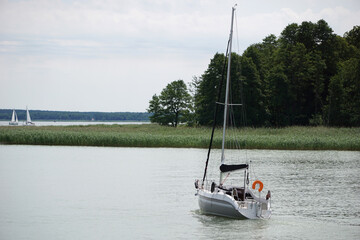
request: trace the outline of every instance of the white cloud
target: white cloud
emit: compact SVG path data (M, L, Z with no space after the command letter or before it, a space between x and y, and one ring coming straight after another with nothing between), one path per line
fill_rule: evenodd
M282 29L288 24L292 23L296 23L300 24L304 21L309 21L316 22L321 19L323 19L328 22L329 26L333 29L335 33L341 36L347 31L351 30L355 24L359 24L360 17L360 12L359 8L355 9L348 9L342 6L337 6L332 8L324 8L319 11L315 11L311 9L307 9L302 12L297 12L292 9L285 8L280 11L283 13L282 19L283 19L282 23L283 25Z
M215 37L222 30L224 25L228 22L229 15L208 15L200 14L198 9L193 9L182 4L175 4L171 1L159 1L154 3L151 1L136 1L132 5L121 1L107 2L97 1L87 3L83 2L77 3L73 3L46 1L26 1L24 2L7 2L3 4L0 16L0 27L2 34L11 35L33 36L61 38L75 37L82 38L88 37L107 38L111 37L124 41L142 40L147 42L164 40L168 42L193 39L204 35Z
M21 45L22 44L18 41L9 41L3 40L5 41L0 41L0 53L10 53L10 52L15 50L17 47Z
M232 6L229 1L222 5L214 1L201 1L197 2L187 1L178 2L174 1L117 1L43 1L18 1L12 2L2 1L0 13L0 33L5 36L20 36L24 39L40 39L46 45L46 40L63 47L82 43L82 47L112 47L116 50L123 50L127 48L136 48L135 42L140 49L147 48L153 48L172 49L177 48L194 51L205 48L211 51L215 49L222 50L222 46L227 37L230 18L230 8L225 5ZM350 30L360 14L359 10L348 9L340 6L329 8L325 8L316 12L311 9L300 11L290 8L270 8L267 12L261 11L253 13L242 14L245 10L240 7L238 21L240 39L242 43L241 50L245 49L249 44L257 42L269 34L279 35L283 28L287 25L294 22L300 23L304 21L317 21L323 18L334 28L335 32L341 35L346 31Z
M51 43L53 43L60 46L67 47L100 47L104 45L99 42L93 41L79 40L75 40L57 39L53 39L48 41Z

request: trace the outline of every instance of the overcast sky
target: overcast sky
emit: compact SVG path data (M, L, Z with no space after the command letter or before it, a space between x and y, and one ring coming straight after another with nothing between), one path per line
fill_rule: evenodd
M342 35L360 23L360 0L322 0L258 0L250 1L210 0L206 1L186 0L177 1L171 0L92 0L87 1L83 0L0 0L0 108L13 109L23 109L27 106L34 110L93 111L117 112L121 111L142 112L146 110L153 94L159 94L168 83L180 79L190 83L193 76L199 76L205 71L210 60L216 52L225 52L230 27L231 7L237 2L236 18L237 22L233 50L241 54L251 44L261 42L263 38L271 34L278 36L288 24L306 21L316 22L320 19L325 19L337 35Z

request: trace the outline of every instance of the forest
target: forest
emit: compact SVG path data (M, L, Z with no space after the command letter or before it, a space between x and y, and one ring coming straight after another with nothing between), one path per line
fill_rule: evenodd
M81 112L59 111L49 111L35 110L31 110L30 113L33 121L95 121L149 121L149 113L139 112ZM12 113L12 109L0 109L0 120L10 121ZM26 110L16 110L19 121L25 121L26 117Z
M360 26L355 26L343 36L336 35L326 21L320 20L315 23L305 21L300 24L293 23L285 27L280 36L270 35L264 38L262 42L249 46L242 55L231 53L231 69L230 74L231 102L243 105L235 107L233 111L239 126L258 127L313 126L333 126L360 127ZM152 122L157 122L164 125L179 121L204 126L212 125L214 117L216 102L224 102L225 78L226 54L216 53L210 61L208 67L201 76L194 77L189 87L189 91L193 95L190 103L187 94L181 94L185 98L173 100L174 96L169 96L168 92L180 92L175 89L173 84L169 84L159 96L154 95L149 104L148 112L155 114L150 117ZM217 125L222 119L222 113L218 110ZM220 101L218 99L219 88L220 92ZM166 120L172 118L176 120Z
M272 35L267 36L262 42L249 46L241 56L235 53L231 53L231 76L232 102L244 104L234 110L236 119L244 120L247 126L272 126L276 127L298 125L359 126L360 126L360 26L355 26L342 37L335 34L326 21L320 19L317 23L303 22L299 25L295 23L289 25L284 29L279 37ZM225 59L224 54L216 53L203 75L193 80L195 117L200 125L209 125L213 122L214 110L214 105L219 87L224 92L225 86L218 86L224 69Z

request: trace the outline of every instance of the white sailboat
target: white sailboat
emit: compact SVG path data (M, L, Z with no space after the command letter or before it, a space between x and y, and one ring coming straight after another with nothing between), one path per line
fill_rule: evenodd
M36 124L31 121L31 119L30 114L27 106L26 108L26 120L25 125L29 126L34 125Z
M251 188L255 190L257 185L259 185L258 192L258 196L253 192L249 186L249 172L250 168L249 164L243 164L229 165L225 163L225 160L229 160L228 156L225 157L225 141L227 122L229 111L229 106L241 104L233 104L229 103L229 87L230 77L231 55L231 50L233 30L233 24L235 8L234 6L232 9L232 14L230 36L228 48L229 49L227 71L225 102L220 104L224 105L224 112L223 133L221 159L220 170L220 180L218 184L213 181L207 181L207 170L210 153L216 120L216 112L215 115L214 124L204 174L202 181L196 180L195 182L196 194L198 197L199 206L202 213L207 214L220 216L239 219L257 219L261 218L266 219L270 218L271 214L271 195L269 190L265 198L262 198L260 194L263 188L263 183L258 180L253 181ZM239 171L243 171L243 185L241 180L236 182L242 184L240 185L225 184L229 175ZM225 178L222 175L227 174Z
M16 113L15 109L13 109L11 121L10 120L9 125L18 125L18 117Z

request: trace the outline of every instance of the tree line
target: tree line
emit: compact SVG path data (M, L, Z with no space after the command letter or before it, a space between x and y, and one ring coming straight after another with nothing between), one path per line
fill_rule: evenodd
M151 114L144 112L82 112L60 111L49 111L35 110L31 110L30 113L32 120L55 121L149 121L149 117ZM12 114L12 109L0 109L0 120L10 121ZM26 117L26 110L16 110L18 117L19 121L25 121Z
M326 21L320 20L316 23L306 21L299 24L293 23L284 28L280 36L270 35L264 38L262 42L249 46L242 55L231 53L230 87L232 93L231 98L233 103L239 103L243 105L234 109L235 118L246 125L255 127L264 126L281 127L295 125L360 126L360 26L355 26L342 37L335 34ZM153 113L149 120L163 124L170 123L169 119L174 119L178 122L188 122L192 124L211 125L214 119L215 103L217 101L218 89L222 89L221 96L224 100L225 80L223 86L219 86L221 78L225 77L224 66L226 62L226 56L221 53L216 53L202 76L194 77L188 88L181 79L182 90L184 99L179 99L174 95L165 94L165 89L176 87L171 84L167 86L159 96L155 95L150 102L148 112ZM171 105L174 101L181 102L182 106L175 114ZM219 112L219 122L223 120ZM167 118L163 118L165 110Z

